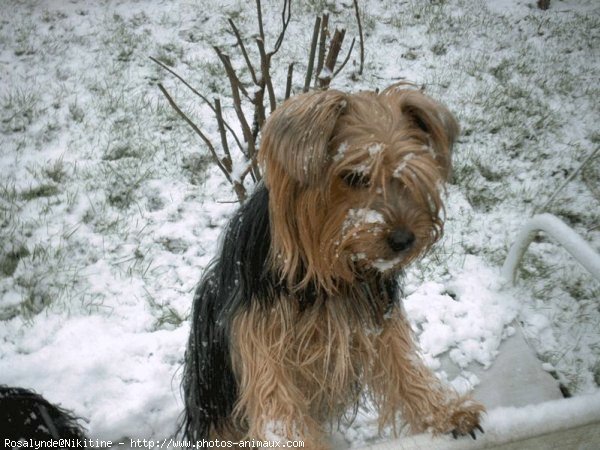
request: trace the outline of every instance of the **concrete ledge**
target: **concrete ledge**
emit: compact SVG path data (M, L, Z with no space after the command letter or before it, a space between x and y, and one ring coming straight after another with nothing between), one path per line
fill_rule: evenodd
M539 404L520 407L500 407L489 411L482 425L485 431L484 435L479 434L476 441L467 436L456 440L449 436L442 436L435 438L427 434L405 437L371 446L363 447L363 450L383 450L414 449L425 450L429 449L468 450L491 448L508 449L528 449L569 448L592 449L600 448L600 391L594 394L544 402Z

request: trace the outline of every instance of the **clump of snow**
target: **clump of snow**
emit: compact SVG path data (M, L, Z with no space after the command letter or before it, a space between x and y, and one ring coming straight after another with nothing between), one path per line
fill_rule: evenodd
M351 257L352 260L355 261L365 260L367 257L367 256L364 252L360 252L358 253L352 254Z
M323 67L321 71L318 76L319 79L329 79L332 77L333 73L328 67Z
M391 259L385 259L379 258L372 262L371 266L381 272L385 272L398 267L401 262L403 258L401 257L396 257Z
M384 147L381 143L375 143L367 147L367 153L368 151L370 157L374 157L375 156L383 151Z
M334 161L338 162L345 158L347 150L348 150L349 146L348 142L344 141L338 147L334 156Z
M393 173L393 177L397 178L401 178L403 175L403 173L407 166L408 165L406 161L402 161L396 168Z
M412 160L418 156L411 152L405 155L402 159L399 165L395 168L393 173L392 176L396 178L401 178L403 177L403 173L410 162Z
M475 361L487 368L492 363L502 339L511 334L509 326L519 312L519 303L510 294L502 291L498 273L486 267L479 258L470 256L465 259L465 267L448 283L426 282L419 286L405 299L405 309L416 331L424 356L435 358L445 353L449 355L451 361L463 369Z
M375 210L367 208L353 208L348 210L343 226L343 230L348 230L360 226L368 224L385 224L385 219L383 215L379 212Z

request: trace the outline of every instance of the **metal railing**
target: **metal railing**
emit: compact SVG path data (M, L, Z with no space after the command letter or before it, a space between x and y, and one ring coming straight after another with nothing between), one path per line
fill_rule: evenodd
M503 266L501 274L506 281L512 285L515 281L517 268L524 254L538 231L543 231L564 247L580 264L590 272L593 277L600 281L600 255L592 249L588 243L571 228L554 215L545 213L535 216L528 221L518 235L507 256Z

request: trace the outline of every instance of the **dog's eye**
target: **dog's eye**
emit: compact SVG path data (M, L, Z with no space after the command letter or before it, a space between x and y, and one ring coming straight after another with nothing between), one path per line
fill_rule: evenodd
M350 187L357 189L362 188L366 188L370 186L370 180L368 176L362 173L356 172L347 172L349 173L342 174L341 177L345 184Z

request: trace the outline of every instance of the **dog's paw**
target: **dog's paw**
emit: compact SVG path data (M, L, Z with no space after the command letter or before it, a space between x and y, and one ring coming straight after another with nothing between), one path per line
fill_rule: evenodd
M449 422L451 427L451 433L454 438L458 438L460 436L470 435L473 439L476 439L476 430L484 434L483 428L480 426L481 416L485 411L485 407L481 404L471 399L462 399L453 410L449 418Z

